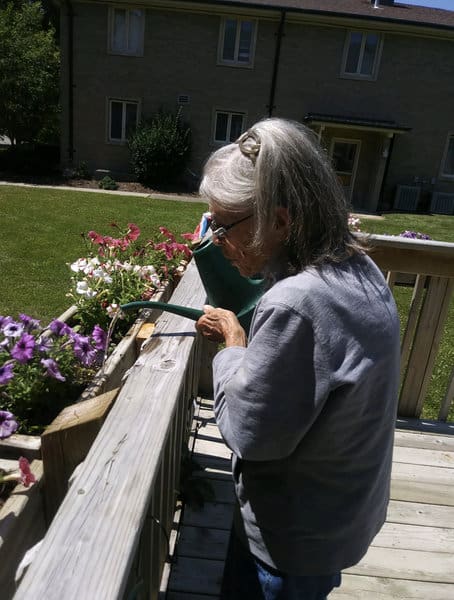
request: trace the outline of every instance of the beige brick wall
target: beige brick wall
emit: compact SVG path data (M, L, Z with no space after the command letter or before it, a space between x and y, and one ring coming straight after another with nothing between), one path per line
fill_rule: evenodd
M107 143L107 97L141 100L142 116L149 116L159 108L176 110L178 94L189 94L191 103L182 110L192 127L193 147L190 167L198 174L205 159L216 146L213 140L214 109L245 111L248 125L267 115L279 13L259 20L253 69L222 66L216 63L221 15L153 9L146 10L144 57L113 56L107 53L108 6L99 4L75 4L74 55L74 162L86 161L91 168L108 168L118 171L128 170L128 152L125 146ZM436 189L454 191L454 182L437 180L448 131L454 131L454 41L386 32L377 81L360 81L340 78L342 54L347 30L341 27L314 26L292 21L285 26L275 100L275 115L301 120L309 112L334 114L395 121L413 128L410 132L396 136L386 187L386 199L390 203L397 183L412 183L414 178L437 179ZM368 208L365 199L373 184L372 179L383 134L343 129L340 136L362 140L360 160L354 199L356 204ZM328 127L323 134L326 145L340 132Z

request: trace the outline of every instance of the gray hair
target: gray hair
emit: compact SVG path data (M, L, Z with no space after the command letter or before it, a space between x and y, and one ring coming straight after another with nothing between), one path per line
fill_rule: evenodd
M297 122L276 118L261 120L240 136L237 142L223 147L211 155L205 166L200 192L209 202L227 211L238 212L251 211L255 218L256 230L252 245L259 249L266 243L267 234L274 225L275 209L279 206L287 207L290 219L290 225L287 243L287 254L290 268L293 272L328 261L340 262L350 256L363 252L363 247L350 231L348 225L349 206L335 173L327 156L320 146L314 132Z

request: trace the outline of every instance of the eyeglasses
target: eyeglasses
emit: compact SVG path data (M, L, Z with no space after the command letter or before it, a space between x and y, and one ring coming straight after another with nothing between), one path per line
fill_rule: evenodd
M213 236L217 238L223 240L226 236L227 232L235 226L245 221L254 215L251 214L238 220L228 225L221 225L223 226L218 225L214 219L212 218L209 226L213 233Z

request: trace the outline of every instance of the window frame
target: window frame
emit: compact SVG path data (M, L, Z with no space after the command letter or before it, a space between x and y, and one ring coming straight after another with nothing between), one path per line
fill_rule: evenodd
M221 18L218 48L218 57L217 64L223 66L228 66L251 69L254 67L255 53L257 35L258 23L256 19L231 16L228 16ZM238 60L238 54L240 37L241 23L243 22L248 22L252 23L253 29L251 40L250 54L248 62L243 62ZM229 20L236 21L235 58L232 60L227 60L223 58L223 54L225 37L225 32L226 22Z
M125 135L126 131L126 104L134 104L137 106L136 121L136 128L140 121L141 107L141 103L140 99L134 98L121 98L112 96L106 98L107 109L106 110L106 143L119 146L123 146L127 144L127 139ZM118 102L123 104L122 113L122 135L121 139L111 138L111 117L112 119L111 106L112 102Z
M450 173L446 173L444 170L445 165L448 154L451 138L454 143L454 130L448 132L443 152L442 159L440 165L439 173L439 177L446 180L454 180L454 172ZM454 153L454 148L453 151Z
M247 128L246 126L247 120L247 115L246 111L218 108L214 108L213 113L212 141L216 146L221 146L234 143L230 141L231 125L231 119L232 115L242 115L242 125L241 130L242 134ZM227 131L228 135L226 140L216 140L217 119L217 115L221 113L228 115L228 126Z
M383 46L384 38L383 34L377 31L365 30L347 30L346 37L344 44L341 67L341 78L372 81L376 81L377 80ZM363 61L364 55L364 49L368 33L369 34L373 34L378 36L378 42L373 64L372 73L370 74L362 74L360 71ZM361 45L357 68L360 70L355 73L346 72L346 65L351 42L351 36L358 33L362 35Z
M138 57L144 56L144 35L145 29L146 9L142 7L135 7L120 5L116 5L114 6L110 6L108 12L108 29L107 48L107 52L112 55ZM113 40L115 28L115 10L126 10L127 24L129 23L129 14L134 10L138 10L142 11L142 15L139 34L140 36L140 44L137 51L121 50L115 49L113 45ZM129 31L128 25L126 28L127 36Z

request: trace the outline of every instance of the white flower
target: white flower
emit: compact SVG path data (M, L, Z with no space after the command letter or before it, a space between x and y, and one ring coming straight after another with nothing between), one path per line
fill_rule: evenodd
M129 262L124 262L121 266L124 270L128 272L132 270L133 270L133 265Z
M97 295L97 292L90 288L87 281L83 280L78 282L77 281L76 289L76 293L87 296L87 298L91 298Z
M151 275L152 275L156 273L156 270L154 266L152 265L148 265L143 268Z
M87 266L88 263L86 258L80 258L79 259L70 265L71 270L75 272L83 271Z
M122 312L118 304L114 303L112 303L107 307L106 311L108 314L110 318L112 318L116 315L119 314L120 318L122 318Z
M103 280L106 284L111 284L112 282L112 277L109 275L104 273Z
M151 275L151 277L150 278L153 284L158 287L161 283L159 277L156 275Z

